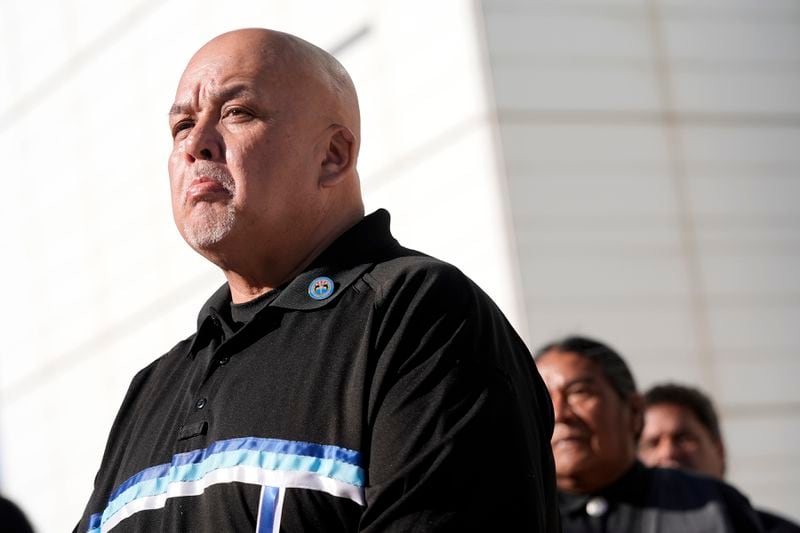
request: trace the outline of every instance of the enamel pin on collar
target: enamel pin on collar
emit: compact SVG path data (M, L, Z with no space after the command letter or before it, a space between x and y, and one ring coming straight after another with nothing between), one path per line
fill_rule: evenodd
M332 279L324 276L320 276L311 281L308 288L308 295L315 300L322 300L326 299L332 295L334 291L334 283Z

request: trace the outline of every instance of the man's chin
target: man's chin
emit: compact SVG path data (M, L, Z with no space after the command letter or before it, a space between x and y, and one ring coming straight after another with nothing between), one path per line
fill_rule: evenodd
M230 233L230 228L221 228L209 227L197 228L185 227L182 233L185 240L193 249L200 251L212 250L220 245Z
M181 233L187 243L194 249L199 251L204 250L210 250L221 244L232 231L235 221L235 213L231 210L227 210L220 213L215 213L213 217L208 214L205 216L195 216L190 218L184 222Z
M587 465L591 464L591 455L588 450L582 447L570 447L570 449L558 449L554 450L554 459L557 472L562 472L568 476L586 469Z

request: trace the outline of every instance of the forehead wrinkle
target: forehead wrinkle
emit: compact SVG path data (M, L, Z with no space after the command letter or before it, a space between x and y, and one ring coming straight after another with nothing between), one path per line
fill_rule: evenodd
M225 102L234 99L248 96L253 97L256 93L250 85L240 82L234 84L219 90L215 88L197 91L191 97L181 101L176 102L170 107L169 116L191 114L194 109L199 107L200 98L199 93L203 92L206 100L213 102Z
M184 83L182 78L179 88L178 94L176 94L176 100L171 107L169 115L171 117L175 115L191 115L193 110L199 107L200 93L203 89L201 84L196 84L185 92L190 93L185 97L177 98L180 93L181 95L181 85Z
M574 385L583 384L597 384L598 380L596 376L592 375L586 375L584 376L580 376L576 378L572 379L564 384L562 388L568 388Z

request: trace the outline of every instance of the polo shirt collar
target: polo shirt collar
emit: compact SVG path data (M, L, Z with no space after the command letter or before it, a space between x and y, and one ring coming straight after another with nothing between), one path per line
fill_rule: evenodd
M227 283L216 290L213 294L206 302L198 315L197 322L197 331L193 337L187 353L187 357L194 357L198 350L198 346L202 346L208 335L212 335L213 329L221 329L223 323L221 310L225 308L229 303L231 299L229 287Z
M609 485L591 493L585 494L575 494L559 491L559 502L562 513L568 514L572 514L577 512L584 513L587 502L591 499L597 496L601 496L611 502L621 501L631 497L642 496L641 492L642 488L641 478L646 472L646 468L640 461L636 460L630 468L621 476Z
M297 276L283 288L269 306L294 310L311 310L328 306L333 302L370 267L399 245L390 232L390 216L386 210L380 209L364 218L344 233L313 261L306 271ZM314 299L309 293L313 283L322 276L333 281L333 292L326 299Z
M399 245L390 232L390 216L387 210L380 209L363 218L339 237L311 263L308 269L275 291L279 293L266 307L296 310L311 310L328 306L333 302L374 263L385 257ZM219 315L221 310L230 305L231 297L229 286L226 282L208 299L198 315L197 326L199 332L207 320L214 315ZM318 300L309 296L309 287L319 277L328 277L334 282L333 291L329 297Z
M216 290L206 302L198 315L197 324L197 330L200 331L204 323L212 317L221 315L224 308L230 305L231 297L230 289L227 283L225 283Z

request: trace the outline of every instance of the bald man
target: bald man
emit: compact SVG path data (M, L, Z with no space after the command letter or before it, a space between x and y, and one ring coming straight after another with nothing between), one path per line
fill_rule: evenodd
M559 531L553 462L549 442L553 425L551 403L528 350L492 301L455 267L400 246L390 233L388 212L380 210L365 217L356 165L360 141L359 109L353 84L343 67L326 52L294 36L264 29L246 29L219 35L196 52L182 75L170 114L173 148L169 161L173 213L178 230L191 247L222 270L227 281L200 310L196 332L135 376L112 428L92 495L75 532L318 532Z

